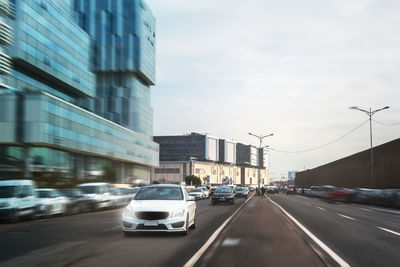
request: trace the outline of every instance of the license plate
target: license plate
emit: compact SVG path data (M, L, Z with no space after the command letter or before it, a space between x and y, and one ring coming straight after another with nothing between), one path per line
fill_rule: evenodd
M158 221L146 221L145 223L144 221L144 226L158 226Z

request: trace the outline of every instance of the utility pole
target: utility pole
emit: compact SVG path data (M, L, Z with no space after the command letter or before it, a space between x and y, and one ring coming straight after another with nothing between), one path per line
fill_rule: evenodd
M379 109L372 111L372 109L370 107L368 111L355 106L349 108L352 109L357 110L363 112L369 116L370 130L370 185L372 189L374 186L374 171L373 152L372 133L372 116L379 111L384 110L389 108L389 106L386 106L380 109Z
M262 147L262 142L264 138L271 136L273 136L273 133L266 135L262 136L264 135L256 135L251 133L247 133L250 135L255 137L259 139L259 144L258 151L260 151ZM261 180L260 173L260 163L259 161L258 172L258 193L260 190L260 178Z

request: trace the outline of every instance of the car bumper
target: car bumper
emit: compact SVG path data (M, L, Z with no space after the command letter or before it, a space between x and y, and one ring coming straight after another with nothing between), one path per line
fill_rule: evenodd
M152 221L142 220L134 218L128 217L123 217L121 225L122 231L127 232L180 232L186 230L186 217L180 217L168 219L158 220ZM149 225L153 223L155 225Z
M213 198L213 201L220 202L228 202L234 200L234 198Z

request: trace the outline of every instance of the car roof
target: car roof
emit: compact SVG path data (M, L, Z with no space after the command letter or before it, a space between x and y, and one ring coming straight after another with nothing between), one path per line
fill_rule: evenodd
M33 185L33 181L31 180L2 180L4 181L0 181L0 186L8 186L25 185Z
M108 185L108 183L100 182L95 182L91 183L87 183L81 184L78 186L97 186Z

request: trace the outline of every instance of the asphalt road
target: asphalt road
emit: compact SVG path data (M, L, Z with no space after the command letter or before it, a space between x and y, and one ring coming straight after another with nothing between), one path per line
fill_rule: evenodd
M400 211L355 204L348 204L339 202L331 203L324 200L296 195L273 194L268 196L277 203L322 241L351 266L400 266Z
M243 203L244 199L237 199L234 205L227 204L212 206L210 200L197 201L198 227L190 232L188 236L166 233L143 233L130 237L125 237L120 229L120 217L123 209L97 212L70 216L45 219L34 221L27 221L14 224L0 224L0 266L131 266L183 266L189 259L207 240L218 227Z

